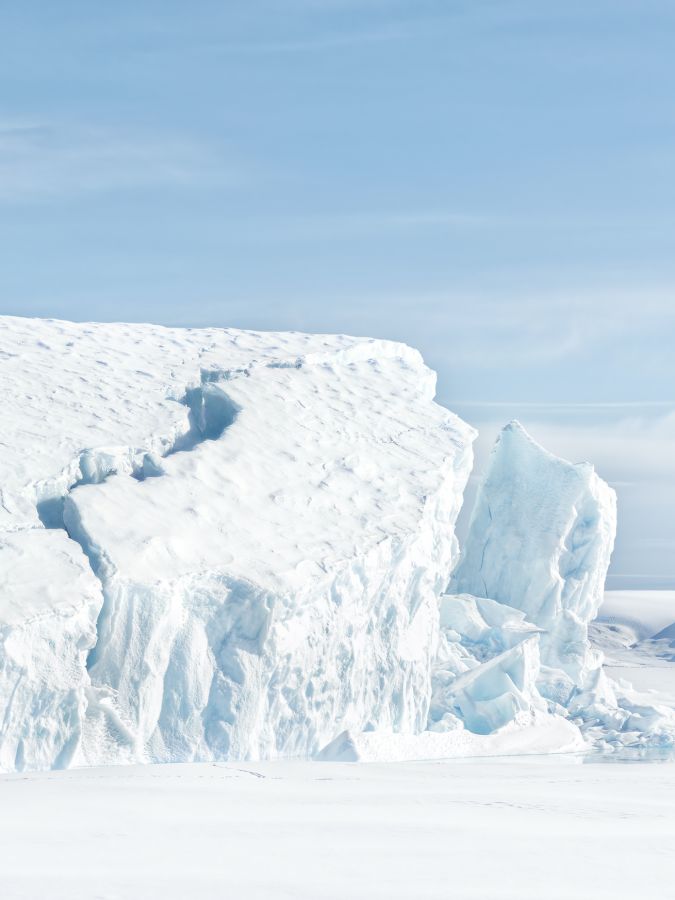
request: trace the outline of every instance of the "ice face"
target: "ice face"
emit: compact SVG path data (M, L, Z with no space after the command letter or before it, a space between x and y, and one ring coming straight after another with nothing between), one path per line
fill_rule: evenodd
M81 744L90 683L85 666L87 653L96 641L96 622L102 603L101 588L80 548L63 531L31 530L0 535L0 768L4 770L43 769L68 765L77 757Z
M492 453L489 470L479 490L461 560L453 576L449 592L487 597L523 611L530 622L544 629L541 639L542 662L564 671L577 680L586 663L588 622L594 618L600 605L616 531L616 497L614 491L598 477L589 463L574 465L547 452L535 442L516 421L504 428Z
M488 734L515 720L519 713L546 713L549 709L535 686L540 673L539 640L540 630L526 621L522 612L491 600L464 595L457 596L448 595L441 597L441 631L438 654L432 669L432 698L429 716L429 729L438 732L454 729L458 720L470 731L477 734Z

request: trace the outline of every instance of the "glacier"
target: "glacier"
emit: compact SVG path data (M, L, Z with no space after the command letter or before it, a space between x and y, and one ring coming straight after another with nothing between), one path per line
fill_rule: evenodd
M616 496L588 464L573 465L545 451L515 422L502 431L477 497L461 558L454 528L472 468L473 428L434 401L435 379L418 352L403 344L366 338L117 324L87 324L0 317L0 363L7 408L0 461L0 766L4 771L85 765L312 757L325 760L392 759L557 751L673 743L673 710L608 677L587 633L600 605L616 527Z

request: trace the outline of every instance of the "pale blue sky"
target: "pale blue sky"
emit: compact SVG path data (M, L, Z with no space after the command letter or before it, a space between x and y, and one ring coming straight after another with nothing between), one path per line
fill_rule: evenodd
M498 425L517 415L550 450L591 459L620 492L621 526L612 584L675 582L675 5L669 0L571 0L567 3L406 0L250 0L246 2L23 2L0 4L0 313L350 332L399 338L418 346L439 373L439 398L482 429L481 461Z

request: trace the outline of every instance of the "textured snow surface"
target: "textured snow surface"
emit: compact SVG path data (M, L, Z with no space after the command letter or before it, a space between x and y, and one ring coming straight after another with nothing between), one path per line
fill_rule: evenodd
M6 900L188 900L293 898L297 900L562 900L672 899L675 876L675 766L666 764L583 764L574 757L530 757L425 763L358 765L302 762L208 764L105 768L3 776L0 780L3 814L0 818L0 895Z
M431 689L430 672L438 636L438 599L457 556L454 525L471 465L472 429L433 402L435 379L417 352L404 345L365 339L118 325L86 325L6 318L0 320L3 383L11 405L0 464L4 532L30 552L36 533L56 536L81 561L83 548L103 588L103 604L92 648L92 582L71 584L76 644L88 668L79 670L78 721L87 712L73 762L201 760L313 754L346 728L418 731L425 727ZM62 756L24 752L22 759L58 766Z

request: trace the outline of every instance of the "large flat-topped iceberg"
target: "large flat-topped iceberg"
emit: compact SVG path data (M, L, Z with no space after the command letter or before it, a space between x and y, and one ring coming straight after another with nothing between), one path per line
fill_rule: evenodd
M473 429L433 402L435 379L417 352L401 344L357 338L99 325L0 319L3 358L13 413L0 462L5 532L27 542L36 529L66 529L75 552L85 551L105 594L94 646L83 630L87 705L75 762L215 759L314 753L346 728L418 731L425 727L431 691L431 662L438 640L438 597L457 558L454 525L470 470Z

